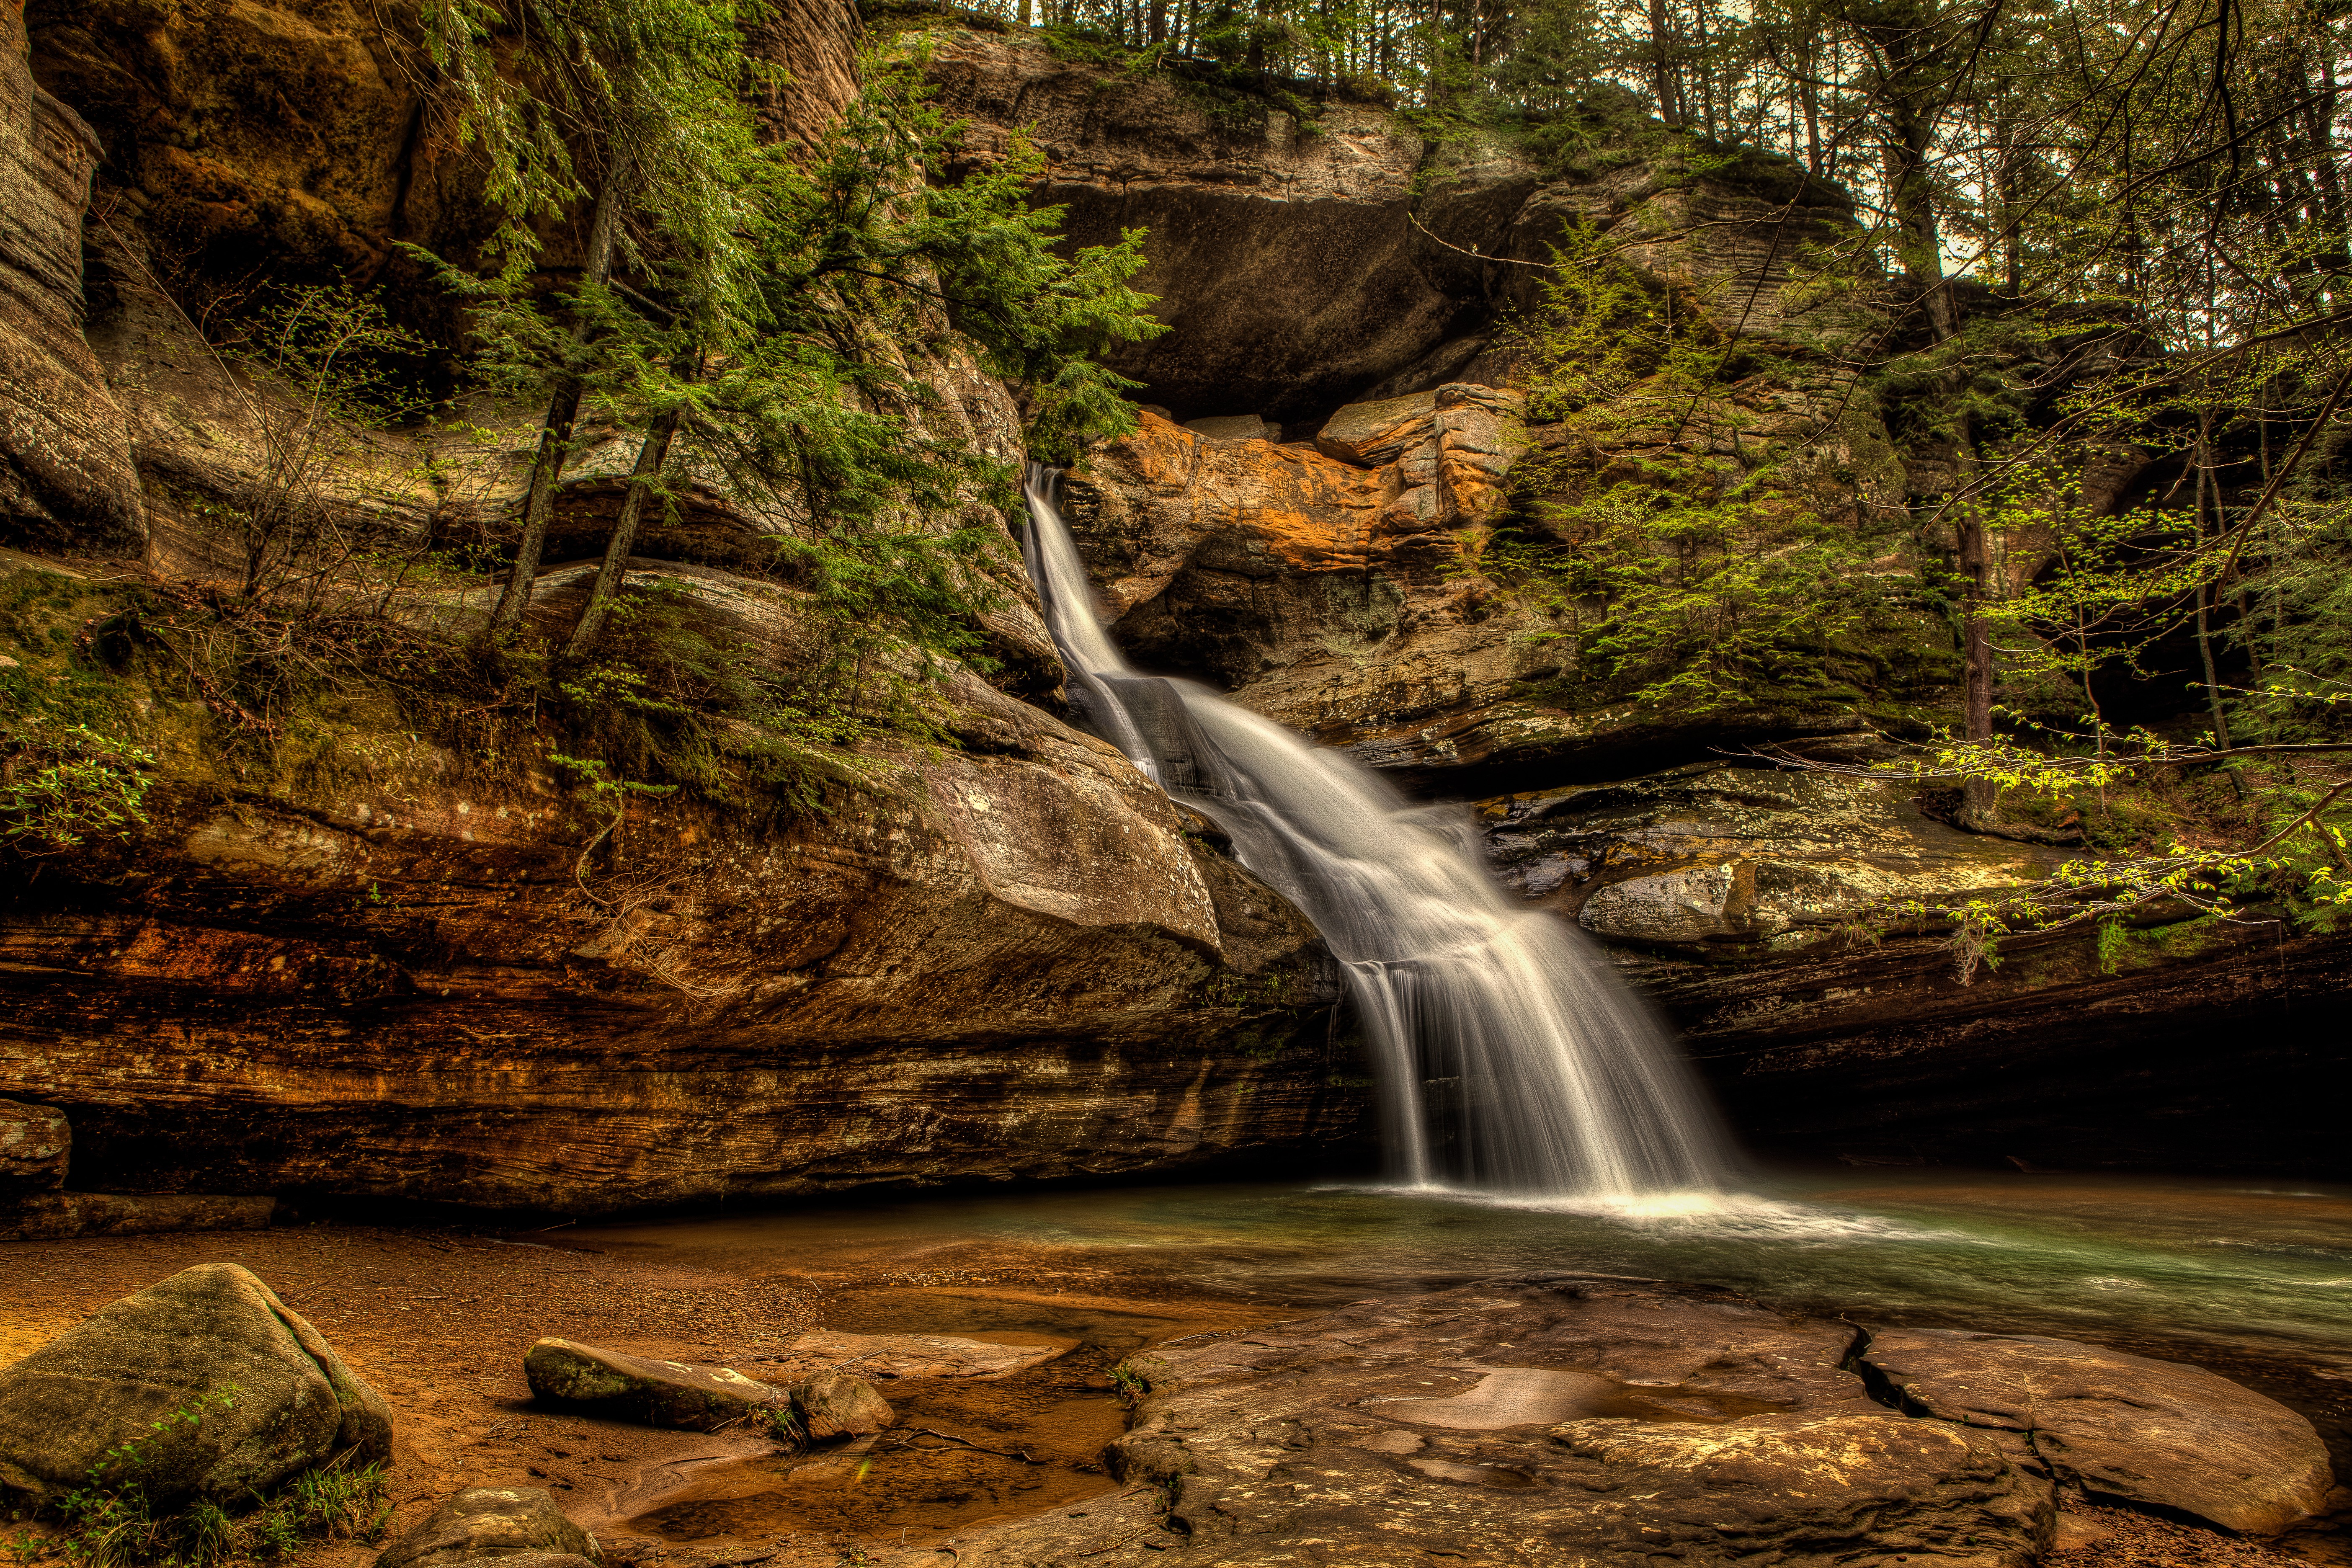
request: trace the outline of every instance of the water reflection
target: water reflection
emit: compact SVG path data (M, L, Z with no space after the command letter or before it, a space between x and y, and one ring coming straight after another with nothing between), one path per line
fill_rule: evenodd
M1024 1193L734 1215L576 1233L593 1247L688 1255L705 1264L753 1273L795 1273L822 1265L906 1263L944 1247L985 1247L1045 1262L1179 1279L1215 1290L1309 1306L1532 1270L1584 1270L1718 1283L1790 1308L1971 1321L1983 1327L2087 1335L2185 1337L2293 1351L2352 1370L2352 1189L2179 1179L1877 1170L1776 1174L1737 1194L1703 1194L1573 1206L1524 1205L1436 1189L1234 1184Z

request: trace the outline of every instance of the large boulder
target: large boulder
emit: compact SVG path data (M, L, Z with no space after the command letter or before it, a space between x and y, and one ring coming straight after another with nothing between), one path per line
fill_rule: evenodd
M2054 1338L1911 1328L1875 1334L1864 1357L1909 1405L1926 1414L1974 1427L2023 1434L2059 1479L2096 1496L2179 1510L2250 1535L2273 1535L2321 1510L2334 1480L2326 1451L2308 1420L2268 1398L2200 1368L2145 1358Z
M536 1342L525 1357L525 1374L533 1393L543 1399L592 1407L604 1414L671 1428L710 1431L787 1409L791 1402L786 1392L724 1367L705 1367L614 1352L548 1337Z
M348 1453L362 1463L388 1459L393 1438L389 1410L380 1394L352 1373L320 1335L248 1270L234 1264L198 1265L110 1305L0 1373L0 1488L47 1501L90 1482L138 1484L154 1506L166 1510L196 1499L240 1500Z
M457 1564L494 1561L503 1568L569 1568L572 1563L602 1563L604 1555L596 1541L562 1511L550 1490L536 1487L473 1488L460 1492L377 1556L374 1568L415 1568L421 1564L455 1568Z

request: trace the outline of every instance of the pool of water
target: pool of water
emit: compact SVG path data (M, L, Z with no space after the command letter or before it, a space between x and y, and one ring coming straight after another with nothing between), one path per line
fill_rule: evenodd
M753 1460L730 1467L622 1528L665 1540L772 1542L808 1532L923 1542L1046 1507L1079 1507L1112 1485L1095 1458L1123 1419L1108 1391L1118 1357L1198 1331L1261 1322L1377 1294L1440 1289L1498 1275L1570 1270L1712 1283L1788 1310L1844 1315L1865 1326L1908 1322L2056 1334L2210 1366L2303 1410L2352 1474L2352 1188L2268 1182L1839 1168L1759 1173L1743 1192L1575 1205L1515 1203L1438 1191L1263 1183L1051 1191L802 1207L565 1231L566 1244L759 1276L803 1279L824 1291L820 1315L837 1329L1055 1339L1074 1353L998 1384L890 1388L911 1439L819 1461Z
M918 1279L929 1258L968 1274L979 1260L1079 1269L1114 1282L1154 1276L1249 1300L1305 1308L1530 1270L1586 1270L1719 1284L1791 1309L2113 1339L2154 1337L2275 1352L2352 1374L2352 1187L2174 1178L1843 1169L1762 1174L1743 1192L1573 1206L1511 1203L1433 1191L1261 1184L1037 1191L749 1213L569 1232L579 1243L615 1252L658 1253L732 1271L772 1276L855 1266Z

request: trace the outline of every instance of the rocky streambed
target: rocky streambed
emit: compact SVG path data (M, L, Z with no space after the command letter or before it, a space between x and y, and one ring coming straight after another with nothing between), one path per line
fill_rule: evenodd
M309 1432L318 1455L391 1456L383 1528L304 1547L305 1563L438 1568L529 1550L614 1563L2184 1563L2329 1561L2326 1517L2346 1500L2308 1419L2212 1371L2070 1339L1788 1311L1724 1289L1592 1273L1518 1273L1302 1312L1153 1275L1146 1259L1112 1273L1070 1249L908 1236L894 1247L840 1246L772 1259L764 1278L632 1255L621 1240L314 1226L241 1235L11 1244L0 1262L0 1479L21 1514L65 1448L103 1447L114 1415L147 1422L236 1360L236 1401L254 1432ZM61 1550L68 1522L18 1523L26 1561ZM747 1417L787 1411L797 1431ZM119 1287L163 1284L107 1305Z

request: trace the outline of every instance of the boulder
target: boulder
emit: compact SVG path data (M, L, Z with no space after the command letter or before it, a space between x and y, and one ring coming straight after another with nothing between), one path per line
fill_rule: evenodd
M525 1357L525 1375L534 1394L544 1399L595 1408L598 1413L666 1427L709 1432L788 1407L787 1393L724 1367L707 1367L613 1352L550 1337L536 1342Z
M2334 1480L2326 1451L2309 1421L2281 1405L2203 1369L2042 1336L1906 1328L1876 1333L1863 1358L1913 1407L1927 1415L1979 1428L2023 1434L2060 1481L2078 1485L2092 1495L2180 1510L2245 1534L2273 1535L2321 1510Z
M458 1493L377 1556L374 1568L409 1568L419 1563L449 1568L460 1563L496 1562L502 1568L569 1568L573 1563L603 1563L603 1552L593 1538L562 1512L550 1490L537 1487L473 1488Z
M49 1107L0 1100L0 1198L17 1198L55 1192L64 1184L70 1152L70 1129L63 1113Z
M852 1368L862 1377L985 1380L1001 1378L1067 1353L1063 1346L998 1344L954 1337L926 1335L866 1335L818 1330L798 1334L773 1358L778 1381Z
M1361 468L1376 468L1396 461L1431 437L1436 405L1435 393L1419 394L1344 405L1330 416L1315 437L1315 447L1325 456Z
M1278 432L1258 415L1214 416L1187 421L1183 427L1210 439L1223 441L1272 440Z
M812 1443L872 1436L890 1426L896 1416L889 1405L862 1378L847 1373L829 1372L817 1374L793 1386L791 1395L807 1437Z
M362 1463L388 1459L393 1437L389 1410L381 1395L354 1375L310 1324L287 1308L259 1279L236 1264L204 1264L106 1307L0 1373L0 1487L46 1501L89 1483L93 1471L109 1485L136 1481L160 1510L193 1500L241 1499L348 1453Z

